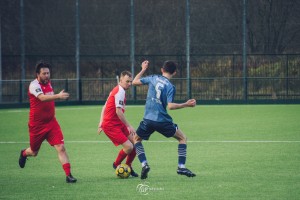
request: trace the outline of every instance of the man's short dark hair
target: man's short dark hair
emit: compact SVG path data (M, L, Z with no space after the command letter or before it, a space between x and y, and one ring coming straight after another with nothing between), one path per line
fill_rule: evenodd
M38 61L35 67L35 72L39 74L42 67L43 68L48 68L50 71L51 65L50 64L42 60L40 61Z
M127 75L128 77L132 77L132 76L131 72L127 71L122 71L121 73L121 77L123 77Z
M165 61L163 65L163 67L164 71L169 73L172 74L176 71L177 67L177 64L175 62L171 61Z

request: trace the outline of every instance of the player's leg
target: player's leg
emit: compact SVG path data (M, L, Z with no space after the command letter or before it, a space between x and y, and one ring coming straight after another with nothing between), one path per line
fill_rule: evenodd
M47 139L48 143L56 149L58 156L60 162L65 173L66 177L66 182L69 183L74 183L78 180L72 176L71 171L71 165L69 161L69 158L64 145L64 139L63 134L59 125L57 121L54 119L53 121L49 123L50 130L49 131L47 135Z
M148 173L150 170L146 156L143 144L142 145L142 140L148 140L150 136L154 131L154 130L151 125L151 121L147 120L142 120L144 121L141 121L139 126L136 132L136 134L134 138L134 144L140 163L142 164L141 179L145 179L148 177Z
M32 151L30 147L29 148L21 150L19 158L19 166L22 168L24 168L27 160L27 156L28 157L34 156L34 157L38 155L38 151Z
M130 154L127 155L126 163L129 167L130 165L131 171L131 176L136 177L138 177L138 174L134 171L132 167L132 163L136 156L136 152L134 146L133 149ZM129 141L133 144L134 142L134 138L132 134L129 134L127 137Z
M35 151L32 150L31 147L28 147L28 148L21 151L22 152L22 156L29 157L36 157L38 154L39 150Z
M123 148L120 150L116 159L113 164L114 168L116 168L119 164L123 163L122 162L127 156L128 155L132 152L133 148L133 144L127 139L124 143L121 144Z
M27 160L27 157L31 157L32 156L34 157L38 155L39 150L42 143L45 139L46 131L45 129L35 130L37 129L33 127L29 127L30 145L30 147L21 150L19 158L19 166L22 168L24 168Z
M122 145L123 148L120 150L115 160L112 165L115 170L119 164L120 165L125 158L133 151L133 144L128 140L127 136L130 135L130 134L126 126L124 125L120 125L122 126L106 126L102 127L103 130L106 135L112 142L115 146Z
M146 155L142 141L143 140L148 140L151 134L155 131L153 127L152 126L152 121L148 120L144 120L142 121L141 121L139 126L137 130L136 129L136 134L134 140L134 146L139 159L142 165L141 179L146 179L150 170L150 167L147 160Z
M157 123L155 124L156 130L157 131L163 135L168 138L171 137L173 137L178 140L179 143L178 148L178 166L177 173L180 174L185 175L189 177L192 177L196 175L193 173L185 167L186 157L187 139L184 133L180 130L176 124L169 122L165 122L167 123Z
M53 146L56 150L57 151L59 160L66 175L66 182L69 183L74 183L78 180L72 176L71 171L71 164L70 164L68 155L65 148L64 144L57 144Z
M148 162L146 158L146 156L142 142L142 138L140 138L137 134L135 137L135 146L134 144L140 163L142 164L141 179L145 179L148 177L148 173L150 170L150 166L149 168Z
M178 127L177 129L174 136L173 137L178 140L179 144L178 145L178 167L183 168L185 167L186 159L186 152L187 144L186 146L187 140L186 136Z
M142 140L148 140L150 136L154 131L153 127L152 129L151 126L151 122L148 120L145 120L141 121L139 126L136 132L136 134L134 138L134 145L139 159L143 167L148 164L146 157L145 151L142 142Z
M62 165L67 164L65 163L69 163L69 158L66 151L64 144L57 144L55 145L54 146L54 147L56 150L57 151L59 160Z
M128 140L132 143L133 148L132 150L128 155L126 160L126 164L130 166L131 167L133 161L136 156L136 152L134 146L133 147L134 142L134 137L131 133L129 136L128 134L128 138L127 136Z
M181 175L185 175L189 177L193 177L197 175L195 174L185 167L187 151L187 138L185 134L178 128L177 129L174 136L173 137L178 140L179 144L178 145L178 166L177 173Z
M105 132L109 137L113 143L117 146L117 145L121 144L123 148L120 150L118 155L113 165L114 168L121 164L124 159L129 155L130 155L133 150L133 146L132 142L128 139L128 137L130 134L126 126L124 125L116 127L112 128L111 127L109 131Z

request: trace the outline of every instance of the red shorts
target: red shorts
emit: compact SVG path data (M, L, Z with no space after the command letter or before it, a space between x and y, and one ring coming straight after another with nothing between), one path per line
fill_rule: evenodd
M115 146L117 146L124 143L129 139L127 138L130 134L126 126L123 123L123 125L107 127L102 127L102 128L104 132L107 136L112 142Z
M63 134L59 125L56 119L54 118L52 121L46 124L37 126L30 126L29 124L30 147L32 151L38 151L43 141L46 139L51 146L53 146L59 144L64 144L64 139Z

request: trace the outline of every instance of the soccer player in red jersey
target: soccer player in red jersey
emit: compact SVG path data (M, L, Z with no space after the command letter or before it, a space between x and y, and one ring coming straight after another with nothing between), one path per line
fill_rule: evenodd
M55 94L51 85L50 78L50 71L51 65L43 61L39 61L36 66L36 79L30 83L28 92L30 104L29 122L28 122L30 141L30 147L26 149L21 150L19 161L19 167L24 168L26 163L27 157L32 156L37 156L41 145L44 140L47 140L49 144L57 150L58 156L66 175L66 183L74 183L78 180L72 176L71 171L71 167L67 153L64 144L64 139L62 131L55 117L55 105L54 100L59 99L67 99L70 95L63 90L57 94Z
M126 99L125 94L125 90L128 90L132 84L132 74L127 71L123 71L120 77L119 84L111 91L107 100L104 106L103 106L98 127L98 132L99 134L103 131L112 142L116 146L121 145L124 147L120 150L116 159L113 164L114 170L127 156L126 164L131 167L131 176L138 177L138 174L133 171L132 167L132 163L136 155L136 153L133 144L133 139L135 134L135 130L129 123L126 119L124 114L125 110Z

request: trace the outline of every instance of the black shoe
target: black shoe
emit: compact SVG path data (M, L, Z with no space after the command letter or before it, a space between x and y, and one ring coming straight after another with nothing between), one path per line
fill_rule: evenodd
M26 163L27 157L28 156L23 156L23 151L27 150L26 149L22 149L24 150L21 150L19 160L19 166L22 168L24 168Z
M76 183L77 179L72 176L72 174L70 174L70 175L66 177L66 182L69 183Z
M188 177L193 177L197 175L195 174L188 169L186 168L178 168L177 170L177 174L182 175L184 175Z
M113 164L112 165L115 170L117 167L113 161Z
M147 164L142 168L141 175L141 179L146 179L149 171L150 171L150 168L148 164Z
M131 176L136 177L140 176L131 168Z

